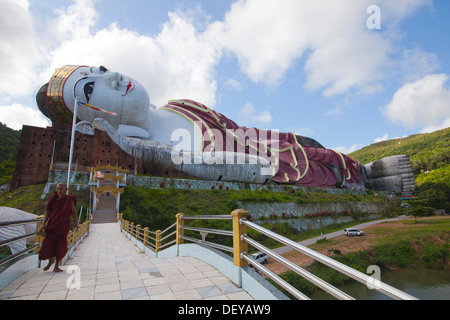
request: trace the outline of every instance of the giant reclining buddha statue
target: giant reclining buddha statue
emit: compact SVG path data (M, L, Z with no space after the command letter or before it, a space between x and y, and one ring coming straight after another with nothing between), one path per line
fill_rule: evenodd
M396 192L414 188L414 176L409 157L405 155L384 158L364 166L356 160L339 152L328 149L313 139L290 133L243 127L219 113L198 102L184 99L170 101L164 106L156 107L151 104L148 93L140 83L132 78L109 70L102 66L96 67L66 65L56 70L50 81L41 88L36 97L39 108L52 122L55 129L71 129L74 109L77 104L77 121L84 121L96 129L105 131L124 151L143 160L177 169L204 180L319 187L340 187L362 189L386 190Z

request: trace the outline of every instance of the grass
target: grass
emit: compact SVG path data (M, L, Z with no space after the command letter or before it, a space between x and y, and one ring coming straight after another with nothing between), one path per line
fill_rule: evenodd
M397 223L401 223L403 227L394 229L389 227L390 223L384 223L378 228L371 230L376 236L376 244L385 244L403 241L413 241L420 237L432 235L440 235L449 232L450 228L450 218L445 219L427 218L419 218L417 223L413 220L407 220L396 222ZM387 226L383 229L384 224ZM385 237L388 233L389 237Z
M47 202L49 197L55 190L55 188L48 193L46 198L42 200L41 197L44 191L45 185L34 185L30 186L21 187L9 193L0 193L0 206L14 208L38 215L45 215ZM88 191L79 190L81 191L71 190L71 193L77 197L77 212L80 212L81 206L83 206L83 213L89 205L89 195Z
M120 210L124 215L124 219L131 221L144 227L148 227L152 230L163 230L176 221L175 217L178 212L187 215L228 215L234 210L240 208L239 203L267 202L265 203L286 202L307 203L314 202L336 202L371 201L379 201L373 194L359 195L348 194L332 195L322 191L306 193L301 191L287 192L254 191L248 190L178 190L173 188L159 189L146 189L135 187L127 187L122 197ZM320 230L299 231L289 226L287 221L275 224L265 223L263 226L279 234L287 237L297 242L320 235ZM203 221L189 221L190 226L215 229L232 230L230 221ZM256 232L249 230L249 235L269 248L274 248L282 245ZM354 225L354 221L349 223L324 226L323 233L330 233ZM223 239L219 236L209 235L207 241L218 242L224 245L231 245L230 239ZM190 233L186 235L198 238L198 233ZM297 219L309 219L303 217ZM358 219L359 223L364 219Z
M401 223L402 227L392 227L394 222L382 223L385 227L375 228L370 231L377 236L370 249L361 251L344 254L332 248L339 243L339 240L325 240L320 246L326 244L332 254L332 258L364 273L369 265L377 265L383 270L395 269L424 268L448 270L449 266L448 262L450 257L450 217L441 217L421 218L417 224L412 219L394 223ZM353 280L319 263L314 263L306 269L317 276L333 285L338 286ZM308 296L317 288L293 272L287 271L279 276Z
M42 215L45 214L46 202L40 199L40 197L44 190L45 185L35 185L31 186L21 187L13 191L14 192L0 194L0 206L14 208L38 215Z

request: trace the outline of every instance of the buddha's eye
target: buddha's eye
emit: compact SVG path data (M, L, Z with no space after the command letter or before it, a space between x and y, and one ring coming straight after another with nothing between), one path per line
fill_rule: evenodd
M95 82L88 82L90 83L86 83L84 87L84 93L88 104L93 93L94 87Z

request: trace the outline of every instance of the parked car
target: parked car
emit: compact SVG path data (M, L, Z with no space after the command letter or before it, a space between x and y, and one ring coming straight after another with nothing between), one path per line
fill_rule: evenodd
M344 229L344 233L348 236L363 236L365 235L364 231L356 229L351 229L351 228L349 229Z
M269 258L269 256L265 253L257 253L250 255L250 258L258 262L258 263L265 264L268 262ZM251 265L250 263L250 267L254 267Z

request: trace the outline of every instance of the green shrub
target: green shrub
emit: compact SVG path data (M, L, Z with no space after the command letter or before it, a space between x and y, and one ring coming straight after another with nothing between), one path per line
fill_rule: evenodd
M431 244L427 244L422 248L421 255L421 260L424 266L428 268L437 269L445 269L448 264L449 252L449 245L450 244L446 243L438 246Z

